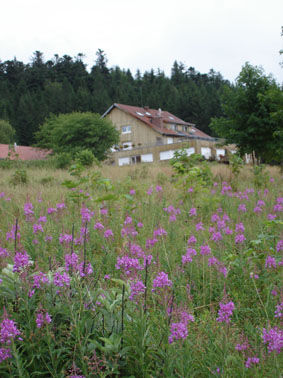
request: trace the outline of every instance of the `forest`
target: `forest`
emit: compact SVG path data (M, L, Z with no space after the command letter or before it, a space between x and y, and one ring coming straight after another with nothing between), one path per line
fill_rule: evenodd
M46 118L52 114L56 115L75 111L84 112L90 111L96 113L103 114L112 103L118 103L164 109L187 121L195 123L198 128L209 134L213 135L213 131L209 127L211 117L222 117L221 96L225 87L231 87L230 81L224 79L220 73L211 69L208 73L202 74L192 67L187 68L183 63L175 61L172 66L170 78L162 70L152 70L141 73L138 69L134 76L129 69L122 69L118 66L109 67L106 54L100 48L96 53L96 60L90 69L84 62L84 56L81 52L75 57L54 55L53 59L45 60L43 52L38 51L34 52L30 62L26 64L16 59L0 62L0 119L8 120L16 132L16 142L21 145L32 145L35 141L35 133L44 122Z

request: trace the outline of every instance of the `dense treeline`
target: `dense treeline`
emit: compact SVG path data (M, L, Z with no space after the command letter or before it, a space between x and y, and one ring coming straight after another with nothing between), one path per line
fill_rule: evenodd
M83 61L83 54L79 54L74 58L67 55L60 57L56 54L52 60L45 61L42 53L38 51L34 53L30 64L25 64L17 59L0 62L0 118L9 121L16 131L17 142L23 145L29 145L34 143L34 135L48 115L79 111L84 112L89 111L103 114L113 102L139 106L147 105L153 108L160 108L165 109L185 120L196 123L199 128L206 132L211 133L209 125L211 118L221 116L220 96L225 85L231 84L222 78L221 74L212 70L207 74L201 74L192 67L186 68L182 63L174 62L171 72L171 76L167 77L164 72L151 70L142 75L138 69L134 77L130 70L121 69L117 66L112 68L107 67L107 58L102 50L98 50L94 66L89 71Z

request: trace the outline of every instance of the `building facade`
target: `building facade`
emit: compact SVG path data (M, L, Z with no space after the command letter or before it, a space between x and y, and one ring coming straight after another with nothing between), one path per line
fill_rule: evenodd
M147 107L138 107L121 104L113 104L102 116L110 119L120 133L120 141L119 145L113 147L111 156L109 160L111 164L122 166L123 165L134 164L142 162L149 162L168 160L172 158L175 151L181 148L185 148L188 155L195 153L201 154L207 159L212 159L219 160L229 152L235 153L233 146L229 147L218 147L218 141L196 128L194 124L184 121L166 111L151 109Z

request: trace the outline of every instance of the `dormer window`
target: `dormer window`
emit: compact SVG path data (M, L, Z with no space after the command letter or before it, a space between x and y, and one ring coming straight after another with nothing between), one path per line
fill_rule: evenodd
M145 114L149 116L151 116L151 113L147 112Z
M140 116L144 116L144 114L140 112L136 111L136 114Z
M174 120L174 117L170 116L168 117L172 120Z
M131 126L122 126L122 134L126 134L131 133Z

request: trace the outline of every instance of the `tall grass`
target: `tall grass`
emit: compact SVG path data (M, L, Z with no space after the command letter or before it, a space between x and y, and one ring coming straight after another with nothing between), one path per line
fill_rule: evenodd
M229 377L247 376L280 377L282 358L282 330L280 321L282 314L282 220L283 202L281 189L283 180L276 169L270 168L260 183L248 166L242 169L235 184L229 167L212 164L214 182L210 188L178 185L171 167L165 164L151 166L121 167L105 167L88 169L80 176L71 176L69 172L44 168L26 168L28 180L26 184L13 185L9 182L14 169L3 169L0 178L0 299L1 303L0 340L0 377L43 377L108 377L113 376L136 377L206 377L218 375Z

